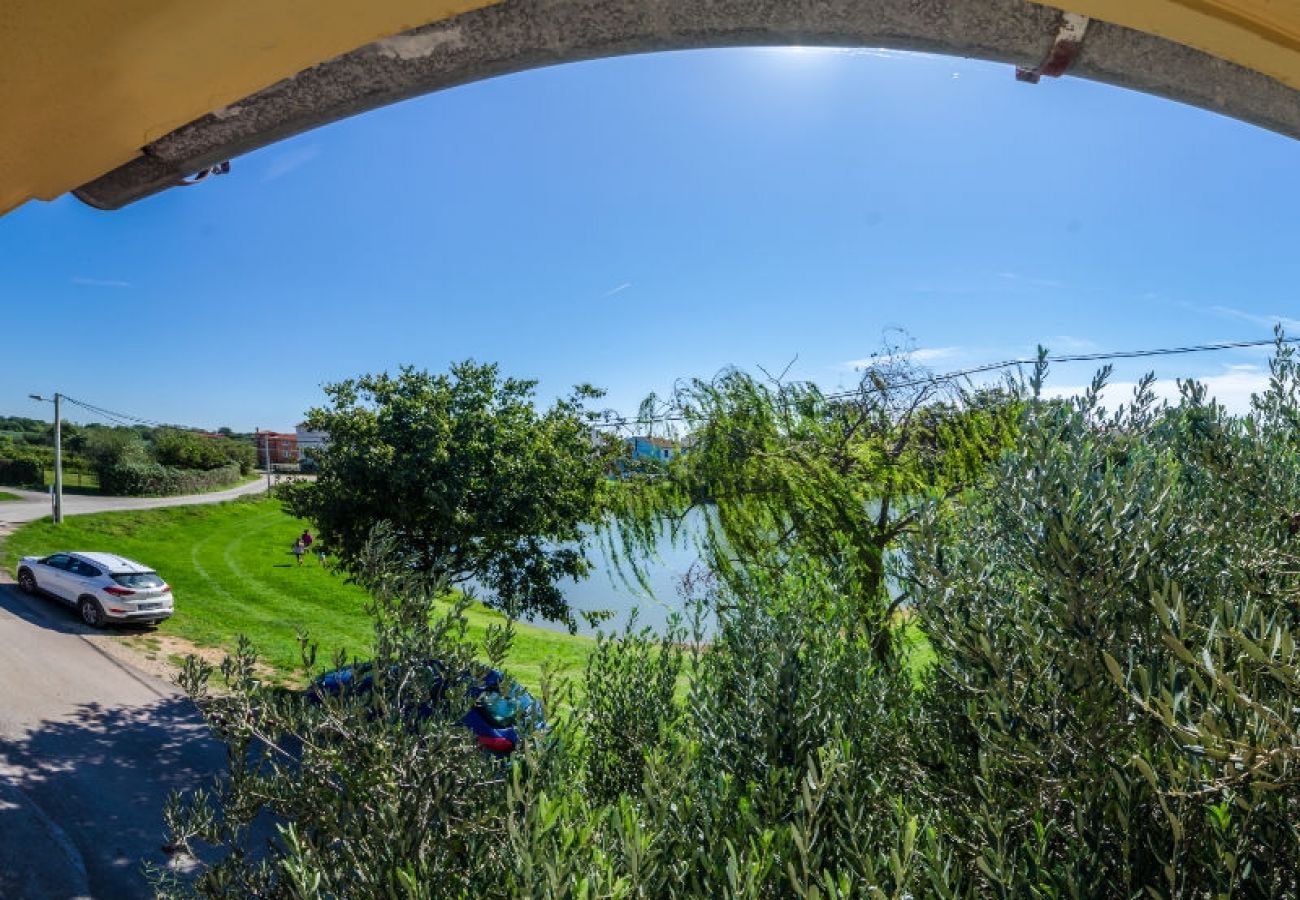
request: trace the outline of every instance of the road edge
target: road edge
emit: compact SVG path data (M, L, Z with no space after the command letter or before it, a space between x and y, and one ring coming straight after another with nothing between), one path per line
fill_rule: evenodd
M0 889L11 883L21 892L16 895L35 900L45 897L73 900L90 897L88 874L82 855L66 832L14 782L10 774L4 773L0 778L0 804L11 805L33 822L32 831L42 830L67 861L67 865L56 870L49 866L36 864L41 857L22 841L0 840Z

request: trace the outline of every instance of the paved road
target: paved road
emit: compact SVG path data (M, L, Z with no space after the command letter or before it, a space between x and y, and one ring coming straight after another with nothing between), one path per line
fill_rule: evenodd
M267 487L265 478L226 490L196 495L154 498L102 497L96 495L64 494L63 507L65 516L108 511L139 509L223 502L237 497L265 492ZM12 525L33 521L51 514L51 505L48 493L4 487L5 491L19 495L22 500L0 502L0 531L7 524Z
M10 583L0 583L0 800L0 897L30 900L65 900L72 897L127 898L151 896L141 865L146 860L165 865L162 809L169 791L201 786L224 768L224 755L189 702L175 687L140 672L101 648L107 637L83 626L70 611L54 601L26 596Z
M63 900L70 898L131 898L152 896L141 866L146 861L165 866L163 808L169 791L201 786L225 768L224 751L211 737L193 706L175 687L139 671L105 648L112 639L83 625L70 610L53 601L25 596L11 582L11 573L0 573L0 898ZM64 495L64 515L217 502L266 491L265 479L224 491L185 497L131 498ZM24 499L0 503L0 536L13 526L51 514L46 493L8 489Z

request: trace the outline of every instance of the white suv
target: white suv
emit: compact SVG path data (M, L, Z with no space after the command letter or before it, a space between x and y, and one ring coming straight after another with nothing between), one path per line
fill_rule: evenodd
M62 552L43 557L23 557L18 565L18 584L29 594L45 593L75 606L86 623L99 628L109 623L155 624L171 616L174 610L171 588L155 571L137 562L111 554L92 552Z

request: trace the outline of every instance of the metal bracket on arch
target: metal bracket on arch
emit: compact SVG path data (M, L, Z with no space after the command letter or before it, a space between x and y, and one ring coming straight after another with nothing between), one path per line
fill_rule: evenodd
M214 165L202 169L187 178L180 178L174 183L178 186L192 186L200 183L210 176L218 176L228 174L231 170L231 165L229 161L223 161Z
M1064 12L1053 45L1039 64L1033 68L1025 67L1016 67L1016 80L1037 84L1042 76L1058 77L1065 73L1074 62L1080 52L1090 19L1080 14Z

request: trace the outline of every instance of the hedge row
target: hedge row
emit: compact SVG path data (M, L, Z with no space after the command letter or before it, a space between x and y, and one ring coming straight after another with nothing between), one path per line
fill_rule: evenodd
M44 475L43 468L39 461L27 459L0 460L0 484L24 487L42 487Z
M166 496L196 493L234 483L239 480L241 473L239 464L231 464L208 470L192 470L172 468L155 463L121 463L101 467L98 471L101 493L118 496Z

